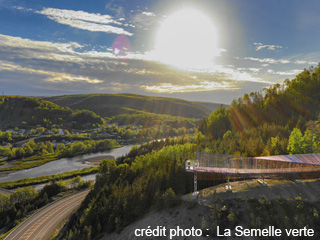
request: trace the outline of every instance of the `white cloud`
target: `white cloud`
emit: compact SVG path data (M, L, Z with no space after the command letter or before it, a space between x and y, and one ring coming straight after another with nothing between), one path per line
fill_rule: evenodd
M268 69L267 72L271 74L285 76L294 76L300 73L301 73L302 70L300 69L295 69L288 71L275 71L271 69Z
M284 47L277 45L267 45L260 43L254 43L256 51L261 51L259 50L265 49L269 50L274 51L278 49L282 49Z
M304 60L300 61L302 60L298 60L293 63L298 64L307 64L307 61L302 61Z
M103 81L98 79L93 79L86 76L72 75L63 73L48 71L25 67L21 66L18 64L14 64L3 61L1 61L0 64L0 72L9 71L9 72L22 73L30 74L41 75L45 76L46 80L46 81L53 82L75 82L82 81L95 84L97 83L101 83Z
M246 57L245 56L244 60L256 61L257 62L263 63L262 66L265 67L269 66L269 64L289 64L291 63L299 65L317 65L318 63L314 61L300 60L295 60L295 61L291 58L290 60L286 59L282 59L266 58L265 58ZM241 59L238 57L233 57L236 59Z
M280 59L276 60L278 59L268 58L260 58L248 57L243 58L246 60L257 61L262 63L275 64L280 64L278 63L285 64L290 63L290 61L285 59Z
M158 18L157 18L155 13L151 12L143 11L144 12L139 11L137 12L133 11L134 14L131 20L131 26L133 27L140 28L146 30L147 30L152 26L154 25L155 27L158 23Z
M256 73L256 72L260 71L260 68L240 68L234 69L234 67L228 67L217 65L216 65L214 69L212 69L209 73L214 77L221 75L225 75L225 78L228 79L236 81L250 82L265 83L270 84L270 82L261 78L257 76L253 76L252 73Z
M113 3L119 1L117 0L111 0L106 4L105 9L113 12L114 12L116 16L120 18L124 18L125 16L124 12L124 8L120 5L116 3Z
M232 91L239 88L239 84L248 82L255 83L269 83L255 75L259 68L255 68L237 69L233 66L221 66L217 65L209 70L197 71L180 71L167 65L158 63L151 53L130 53L126 56L115 56L111 51L78 51L84 47L76 42L62 43L58 43L42 41L38 41L9 36L0 34L0 79L13 79L20 84L22 88L25 86L30 86L30 81L34 81L32 86L65 86L71 87L77 85L79 92L87 91L96 92L107 91L111 92L132 91L143 91L163 93L184 92L195 92L226 89ZM17 79L32 79L34 80L23 81ZM87 89L80 89L85 85Z
M262 68L249 68L247 69L253 72L256 73L260 72Z
M250 71L254 73L258 73L263 69L261 68L237 68L237 70L242 71Z
M132 36L133 34L127 31L120 27L116 27L109 24L122 25L122 23L113 19L113 17L109 15L102 15L98 13L89 13L82 11L78 11L62 9L50 8L45 8L41 11L36 11L36 13L41 14L46 16L50 19L55 21L61 24L67 25L79 29L97 32L102 32L120 34Z
M143 15L150 16L150 17L153 16L151 17L156 16L153 12L152 12L142 12Z
M162 93L171 93L180 92L178 93L195 92L207 91L218 90L236 90L240 88L232 87L231 83L223 82L222 83L205 81L197 84L187 85L182 85L184 86L179 85L175 85L171 83L162 83L158 85L151 85L153 86L145 85L144 85L140 87L148 91Z
M304 65L316 65L319 63L315 62L302 60L298 60L294 62L294 64L298 64L301 65L299 64Z
M52 58L54 55L61 54L61 57L66 56L71 53L74 53L75 49L81 49L83 46L78 43L74 42L62 43L56 43L45 41L36 41L28 39L18 37L14 37L0 34L0 42L1 52L10 52L11 55L6 57L12 58L16 56L15 55L18 51L20 56L23 56L23 58Z
M34 10L30 8L26 8L19 6L14 6L11 8L16 9L22 11L32 11Z

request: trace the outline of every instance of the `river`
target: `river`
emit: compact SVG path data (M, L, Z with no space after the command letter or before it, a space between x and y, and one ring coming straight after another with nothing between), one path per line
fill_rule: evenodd
M17 180L25 178L32 178L42 176L62 173L77 170L88 167L92 167L86 161L86 159L102 159L106 156L113 156L116 158L126 154L130 151L133 145L128 145L121 147L106 151L81 155L75 157L67 158L62 158L58 160L52 161L43 165L36 167L28 169L21 170L9 173L0 173L0 182L11 181Z

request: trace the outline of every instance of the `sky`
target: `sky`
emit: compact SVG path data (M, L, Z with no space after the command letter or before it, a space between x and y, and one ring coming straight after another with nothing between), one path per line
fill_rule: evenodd
M316 0L270 0L266 1L246 0L113 0L109 1L103 0L88 1L80 0L0 0L0 94L10 95L39 96L91 93L129 93L178 98L194 101L202 101L228 104L247 93L261 91L272 84L283 83L285 79L292 79L304 69L312 66L317 67L320 60L320 2Z

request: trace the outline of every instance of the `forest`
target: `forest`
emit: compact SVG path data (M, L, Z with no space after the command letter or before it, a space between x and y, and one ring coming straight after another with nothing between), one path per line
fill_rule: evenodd
M202 118L211 114L209 110L201 104L196 103L180 99L159 97L154 97L142 95L121 93L119 94L90 94L68 95L50 97L42 98L63 107L68 107L75 110L89 110L101 116L110 118L117 115L138 113L142 111L145 112L190 118Z
M166 125L171 127L172 128L179 128L184 127L188 129L190 128L194 128L198 126L200 122L200 119L180 117L178 116L174 116L163 114L159 114L144 112L142 111L137 113L131 114L123 114L112 117L108 122L111 123L117 123L120 125L137 125L137 126L141 125L144 127L148 127Z
M3 230L12 228L21 222L22 219L26 217L32 212L40 208L53 201L55 197L59 194L69 191L73 189L78 189L78 190L90 187L90 182L81 180L80 176L68 180L52 182L51 184L47 184L40 192L36 191L33 187L18 188L15 192L10 195L6 194L0 194L0 228ZM2 235L0 235L0 238L5 237Z
M78 211L71 218L65 231L61 232L60 237L64 239L98 239L103 232L120 232L123 228L139 218L148 211L172 207L180 202L179 196L192 191L192 177L186 173L184 164L187 159L194 159L196 151L202 151L233 154L240 156L254 156L297 153L320 152L320 132L319 109L320 97L320 65L316 68L312 67L304 71L291 80L285 80L283 85L277 84L261 92L247 94L232 103L230 109L223 107L218 108L207 118L203 119L194 138L173 139L145 144L135 148L125 157L120 158L117 162L106 160L101 163L95 187L88 195ZM315 226L318 222L319 205L315 204L309 207L300 197L294 200L282 200L272 201L252 199L245 202L243 206L248 206L249 214L253 216L252 221L248 226L264 226L270 224L274 224L280 227L287 226L287 222L272 217L268 218L264 217L271 206L275 212L280 204L284 209L284 219L291 217L303 220L294 222L298 227L301 223ZM212 224L221 224L230 222L234 224L240 222L244 213L239 209L234 210L228 205L219 209L212 209Z
M318 152L319 132L320 94L319 96L320 84L320 64L317 68L311 67L298 74L293 80L286 79L283 84L277 84L266 89L262 92L253 92L233 101L229 109L223 107L216 110L207 118L203 119L198 129L197 141L204 147L219 153L225 153L244 156L251 156L272 155L294 153L307 153L311 151ZM297 140L301 146L296 149L291 149Z
M73 110L59 106L51 102L43 100L39 98L34 97L6 96L2 95L4 96L0 96L0 110L1 114L0 119L0 127L15 127L19 126L21 127L41 125L48 127L54 124L64 125L69 124L73 122L73 127L82 128L94 125L102 124L104 123L104 119L94 113L87 110Z
M200 121L195 119L141 112L130 115L124 114L113 118L131 124L125 127L107 126L103 123L97 133L115 133L123 139L132 139L153 140L160 136L176 136L174 131L181 131L182 137L148 142L139 146L135 146L127 155L114 160L103 160L99 166L95 184L77 212L73 214L66 226L59 234L59 239L97 239L105 233L121 232L123 228L142 217L150 211L159 211L181 204L180 196L193 191L193 175L185 172L185 160L194 159L196 152L201 151L229 154L237 156L253 156L310 153L320 152L320 64L317 68L312 67L303 71L293 79L286 79L283 84L277 84L260 92L253 92L233 101L229 109L222 106ZM309 205L302 199L298 197L294 200L286 199L268 200L264 198L244 200L240 199L215 205L210 209L212 216L210 226L243 223L243 214L248 212L250 219L245 224L249 227L259 227L273 224L281 228L288 225L287 218L301 219L301 224L316 226L318 222L319 203ZM83 142L77 141L67 146L60 144L54 149L51 142L41 143L30 141L23 146L11 149L1 148L2 154L10 158L19 158L23 159L16 167L25 168L24 164L41 164L43 155L48 160L111 148L117 145L114 140L104 140L96 141L83 139ZM22 217L34 207L49 202L45 194L30 193L30 198L22 201L29 201L28 209L18 210L19 202L14 202L14 214L2 222L3 226L10 225L17 215ZM59 111L69 111L71 116L79 114L95 118L96 114L86 111L74 113L71 109L51 106ZM282 218L266 217L270 207L275 209L284 208ZM159 122L158 127L153 129L149 127L135 129L133 124L146 123L153 121ZM0 138L8 140L12 136L7 132L1 132ZM29 100L39 102L44 110L51 107L41 100ZM191 130L198 124L197 130L193 136ZM8 105L3 105L6 99L2 97L2 107ZM301 226L297 219L294 226Z
M71 157L76 156L82 154L102 151L109 150L116 147L120 146L117 142L111 139L107 139L98 141L92 140L76 141L67 145L59 143L56 148L53 147L53 143L48 141L37 143L32 139L20 147L13 147L12 149L3 147L0 146L0 155L7 157L7 159L18 159L12 166L0 168L0 172L5 171L18 170L30 168L34 167L39 166L48 162L56 160L65 157Z

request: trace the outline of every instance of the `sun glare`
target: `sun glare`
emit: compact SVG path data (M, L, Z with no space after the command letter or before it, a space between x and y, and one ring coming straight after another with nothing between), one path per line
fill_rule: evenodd
M157 33L155 41L155 50L157 57L161 62L187 70L206 69L213 65L214 57L218 55L217 38L217 32L212 20L203 13L194 9L183 9L166 18L162 23Z

